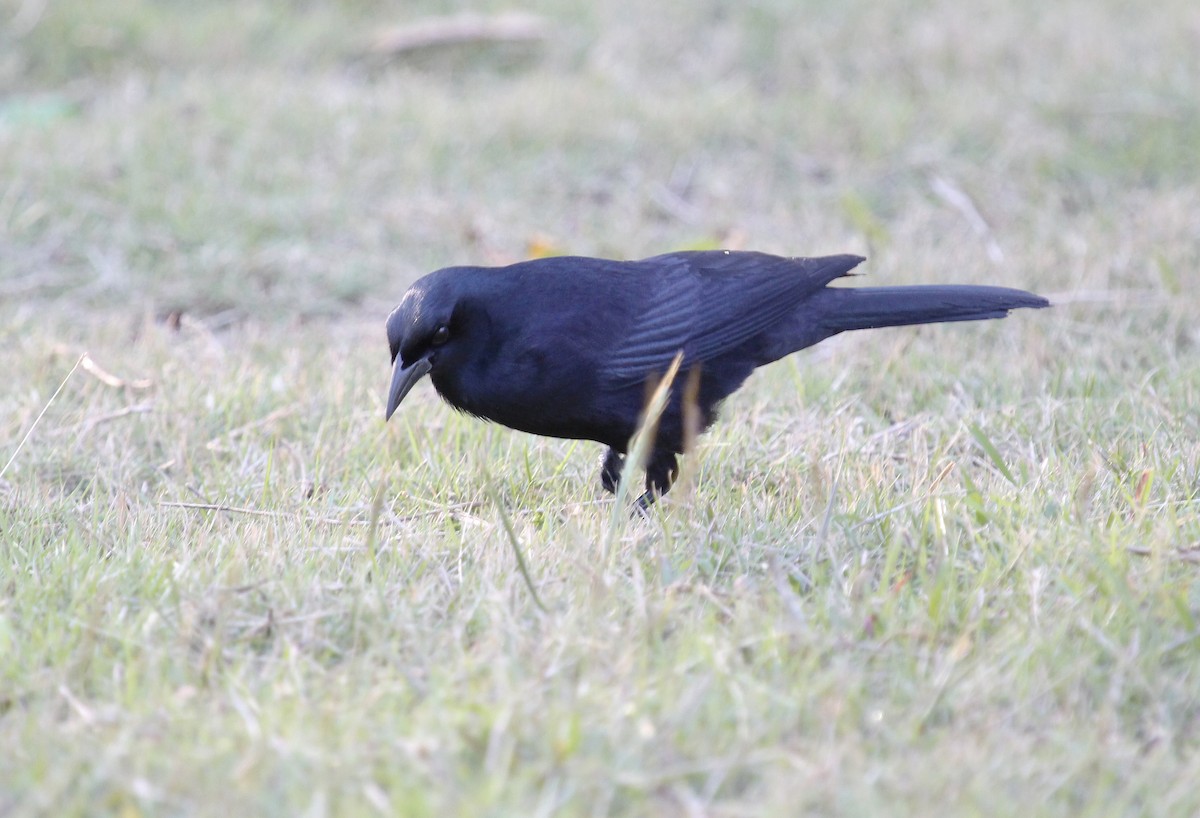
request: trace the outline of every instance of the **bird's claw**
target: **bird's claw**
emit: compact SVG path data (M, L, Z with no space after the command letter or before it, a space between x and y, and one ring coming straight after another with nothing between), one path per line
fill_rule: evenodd
M600 475L601 486L610 494L615 494L619 485L625 462L625 457L610 447L603 460Z

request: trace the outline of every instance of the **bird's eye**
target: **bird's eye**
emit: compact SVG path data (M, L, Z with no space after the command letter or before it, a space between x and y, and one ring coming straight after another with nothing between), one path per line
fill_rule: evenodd
M445 325L440 325L431 337L430 344L433 346L440 346L446 343L450 338L450 329Z

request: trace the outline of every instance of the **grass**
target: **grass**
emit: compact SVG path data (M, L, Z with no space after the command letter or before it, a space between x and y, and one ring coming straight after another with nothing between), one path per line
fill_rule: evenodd
M537 0L556 37L525 53L480 48L390 64L361 56L377 28L461 7L452 3L84 3L0 3L0 463L0 556L0 813L7 815L1010 815L1189 815L1200 811L1200 361L1199 357L1200 120L1195 10L1170 0L1148 15L1116 2L908 3L593 4ZM729 245L790 253L868 252L867 283L959 281L1023 285L1058 297L1056 309L983 325L860 333L835 340L757 373L687 463L684 485L646 521L616 516L597 485L599 447L523 436L452 414L421 386L388 426L381 422L388 368L381 321L412 278L439 265L509 261L540 249L634 257L680 247ZM985 236L939 190L938 178L967 196L988 226ZM544 610L525 588L513 547L523 555ZM51 396L85 350L106 375L80 368Z

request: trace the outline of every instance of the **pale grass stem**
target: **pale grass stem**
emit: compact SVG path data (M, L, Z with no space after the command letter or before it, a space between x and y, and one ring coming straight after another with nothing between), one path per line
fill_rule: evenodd
M41 410L25 434L8 460L0 471L0 479L6 473L50 407L58 397L75 372L88 358L86 351L80 356Z
M655 440L659 420L666 407L672 385L682 364L683 352L679 351L649 398L641 423L631 442L611 511L603 548L606 557L611 555L621 519L627 516L625 511L630 485L647 461Z

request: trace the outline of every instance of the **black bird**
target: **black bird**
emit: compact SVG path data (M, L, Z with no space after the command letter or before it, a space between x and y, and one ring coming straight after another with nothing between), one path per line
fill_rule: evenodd
M679 351L683 354L681 373L698 372L699 428L704 430L715 420L718 404L740 386L753 370L846 330L1006 317L1010 309L1048 307L1047 299L1018 289L967 285L853 288L827 286L864 260L856 255L790 259L756 252L704 251L670 253L632 262L579 257L548 257L496 268L452 267L435 271L413 284L386 322L394 369L385 412L388 420L417 380L428 373L438 394L454 408L526 432L554 437L595 440L609 447L601 469L601 485L613 492L645 403L647 381L665 372ZM666 405L646 468L646 492L638 501L643 508L671 487L685 440L682 373Z

